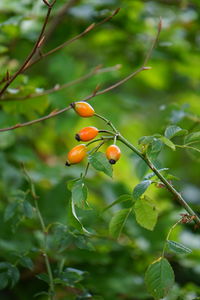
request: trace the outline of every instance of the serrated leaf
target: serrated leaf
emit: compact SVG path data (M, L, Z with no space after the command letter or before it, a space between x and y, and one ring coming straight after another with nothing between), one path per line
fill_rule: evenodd
M151 179L153 177L157 175L153 172L152 172L148 174L147 174L144 179L145 180ZM161 169L157 170L160 172L161 172L169 170L169 168L163 168Z
M129 215L131 211L131 209L123 209L119 211L112 217L112 218L109 225L109 231L111 235L115 238L118 238L122 230Z
M131 201L131 202L133 201L133 197L131 195L125 194L123 195L122 195L116 200L106 207L103 211L104 212L112 207L117 204L127 201Z
M87 200L87 187L85 183L82 179L81 179L74 183L74 184L72 188L72 200L75 206L76 205L78 207L83 209L88 207Z
M200 142L200 131L196 132L190 134L185 137L184 142L186 144Z
M160 138L164 144L170 148L174 151L176 150L176 146L175 145L171 140L164 136L160 137Z
M4 220L7 221L11 219L15 214L18 208L18 204L20 203L17 202L13 202L9 204L6 208L4 215Z
M145 281L147 288L148 292L153 296L155 300L159 300L165 297L171 289L173 287L174 281L174 273L172 268L167 259L160 257L160 258L151 264L148 268L145 274Z
M137 222L143 227L149 230L153 230L155 226L157 221L158 213L154 203L151 199L145 196L146 197L138 199L135 203L134 208L136 219Z
M24 200L23 203L23 209L24 215L28 218L32 218L33 216L33 207L28 201Z
M176 136L186 135L188 132L188 131L183 129L178 126L174 125L170 125L172 126L167 127L164 134L166 138L170 139Z
M168 246L170 250L177 254L187 254L192 253L192 250L188 248L182 244L171 240L167 240Z
M136 186L133 191L133 198L136 199L137 199L142 196L142 195L147 189L150 185L152 181L150 180L145 180L141 182L137 185Z
M42 273L35 276L37 277L37 278L49 284L49 278L48 274L44 273Z
M33 269L34 265L32 260L30 260L32 259L26 256L22 256L24 257L21 257L19 262L21 266L22 266L31 270Z
M79 178L78 178L71 180L67 181L67 189L71 191L75 183L79 180L81 179Z
M151 143L154 139L156 137L152 136L142 136L144 137L140 137L138 141L138 144L147 145Z
M8 270L8 274L10 278L11 284L11 288L14 287L15 284L19 281L20 275L19 270L13 265L12 264Z
M142 180L145 174L146 174L148 170L148 166L145 161L140 158L139 158L135 165L135 168L136 174L139 180Z
M112 169L111 165L108 161L105 155L106 154L104 154L100 152L95 152L97 153L91 154L88 158L88 160L90 163L96 170L104 172L107 175L111 177L112 177Z

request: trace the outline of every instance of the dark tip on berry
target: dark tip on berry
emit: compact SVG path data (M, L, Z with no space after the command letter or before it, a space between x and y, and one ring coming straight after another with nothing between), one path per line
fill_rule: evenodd
M74 110L75 106L75 102L71 102L73 103L70 103L70 105Z
M111 159L109 161L110 164L115 164L117 162L115 160Z
M70 166L71 164L67 161L66 160L65 166Z
M79 134L77 134L76 133L75 138L77 141L81 141Z

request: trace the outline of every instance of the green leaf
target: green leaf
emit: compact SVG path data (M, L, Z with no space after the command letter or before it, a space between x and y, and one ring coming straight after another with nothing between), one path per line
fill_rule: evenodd
M174 143L166 137L164 136L160 137L160 138L164 144L170 148L174 151L176 150L176 147Z
M154 203L151 199L145 196L144 198L141 198L137 200L134 206L134 209L136 217L136 221L143 227L149 230L153 230L155 226L157 221L158 213Z
M75 183L79 180L81 179L79 178L78 178L71 180L67 181L67 188L70 192L71 191Z
M170 139L176 136L186 135L188 132L188 131L183 129L178 126L174 125L170 125L172 126L167 127L164 134L166 138Z
M69 225L77 229L78 231L83 232L89 234L89 233L83 226L77 216L76 213L73 201L70 199L68 207L68 211L67 216L68 225Z
M136 174L139 180L142 180L145 174L146 174L148 170L148 166L145 161L140 158L139 158L135 165L135 168Z
M74 183L74 184L72 188L72 200L75 206L79 207L80 208L84 209L88 207L87 200L87 187L82 179L81 179Z
M200 131L196 132L190 134L185 137L184 142L186 144L200 142Z
M147 174L144 179L146 179L144 180L150 179L155 176L157 175L153 172L152 172L148 174ZM161 172L169 170L169 168L163 168L161 169L157 170L160 172Z
M117 204L127 201L131 201L131 202L133 201L133 197L132 196L128 194L123 194L125 195L122 195L116 200L109 205L105 208L104 208L103 212L104 212L112 207Z
M192 250L186 247L182 244L171 240L167 240L168 246L171 251L177 254L187 254L192 253Z
M14 265L10 265L9 269L8 270L8 274L10 278L11 284L11 288L14 287L15 284L19 281L20 275L19 271L18 270Z
M8 284L8 277L7 272L2 272L4 273L0 273L0 290L4 289Z
M37 278L49 284L49 278L48 274L44 273L42 273L35 276L37 277Z
M19 203L17 202L13 202L9 204L6 208L4 215L4 220L7 221L11 219L15 214L18 208Z
M23 209L24 215L28 218L32 218L33 216L33 207L28 201L24 200L23 203Z
M105 155L106 154L104 154L100 152L96 152L88 157L88 160L91 164L96 170L104 172L107 175L111 177L112 177L112 169L111 165L108 161Z
M155 298L153 299L159 300L165 297L168 293L172 287L174 283L174 273L172 268L167 259L160 257L160 258L152 263L148 268L145 275L145 281L147 288L148 292Z
M133 191L133 198L136 199L137 199L142 196L142 195L147 189L150 185L152 181L150 180L145 180L141 182L137 185L136 186Z
M118 238L122 230L129 215L131 211L131 209L123 209L119 211L112 217L112 218L109 225L109 231L111 235L115 238Z
M32 259L26 256L22 256L24 257L21 257L19 262L21 266L22 266L31 270L34 268L34 265L32 260L30 260Z

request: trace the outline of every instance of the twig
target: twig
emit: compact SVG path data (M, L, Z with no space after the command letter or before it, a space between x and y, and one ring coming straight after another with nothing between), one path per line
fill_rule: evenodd
M118 70L121 66L118 64L116 65L111 67L103 68L100 66L95 67L94 69L87 74L82 76L79 78L69 82L62 85L57 84L52 88L44 91L40 93L33 93L22 97L14 98L1 98L0 100L1 102L8 101L18 101L25 100L33 98L42 97L40 96L48 95L52 93L57 92L61 90L69 87L79 83L86 80L94 75L101 73L104 73Z
M20 69L20 73L18 70L12 77L10 77L9 82L6 75L0 82L0 84L6 82L8 82L6 84L0 92L0 98L10 84L10 83L17 77L13 78L17 73L17 76L22 73L24 72L32 66L44 58L57 51L65 47L84 36L90 32L92 30L106 22L107 22L111 19L118 13L120 9L118 7L112 14L104 19L100 22L96 24L93 23L88 26L84 31L71 39L63 43L49 51L45 53L40 52L40 56L39 56L31 62L29 58L29 61L25 63L24 63ZM50 10L51 13L52 6L48 8L48 12ZM33 56L36 52L35 51L31 58L33 57Z
M87 34L92 30L103 24L107 22L111 19L119 12L119 8L117 8L112 14L104 19L100 22L96 24L94 23L90 24L85 30L76 36L69 40L63 43L49 51L45 53L44 53L40 56L34 60L27 66L23 69L23 71L27 70L29 68L33 65L37 63L39 61L48 56L65 47L77 40L81 38Z
M43 37L51 12L52 9L54 4L55 4L56 0L53 1L51 5L49 2L43 0L48 7L47 13L42 27L41 31L37 40L33 48L30 53L27 57L24 62L14 75L10 77L4 86L0 91L0 99L4 93L9 86L15 79L18 75L22 73L22 72L29 64L33 56L34 56L38 49L39 45L41 45L41 41L44 40L44 37Z
M81 100L78 101L88 101L93 98L99 95L101 95L110 91L121 85L130 79L134 77L141 72L141 71L150 69L149 67L145 67L144 63L147 63L148 61L145 56L145 59L143 65L137 70L133 72L127 76L125 78L110 86L109 87L97 92L96 94L93 93ZM42 121L56 116L71 109L73 107L69 106L65 108L58 111L54 111L49 114L48 115L35 120L19 124L9 127L0 129L0 132L2 132L17 129L15 128L19 128L31 125ZM160 33L160 24L159 22L158 31L155 39L153 42L153 43L154 48L156 44L155 41L157 41ZM149 52L147 54L148 59L150 58L149 53L153 52L152 51L152 45Z
M45 36L45 40L48 41L50 37L51 37L53 32L54 32L56 28L62 20L65 15L67 14L68 10L78 2L81 0L69 0L64 4L58 12L52 19L49 27L46 32Z

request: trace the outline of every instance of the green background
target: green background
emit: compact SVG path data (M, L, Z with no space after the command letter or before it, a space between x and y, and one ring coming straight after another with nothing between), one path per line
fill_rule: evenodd
M96 111L112 121L124 136L137 146L139 137L157 133L162 134L167 126L175 124L191 132L199 130L200 117L199 90L200 71L199 64L200 38L200 1L180 1L88 0L74 2L74 6L69 9L48 37L47 41L43 48L44 52L53 48L81 32L93 22L97 23L119 6L120 11L113 19L93 30L87 35L41 61L17 78L7 91L4 97L12 100L0 102L0 128L35 119L82 99L93 91L98 83L102 89L113 84L141 66L145 56L156 34L159 18L162 18L163 26L159 41L148 64L152 69L141 73L123 85L105 94L92 99L90 103ZM1 227L0 240L0 260L15 263L21 254L31 258L34 264L31 271L18 263L21 276L20 280L14 288L0 291L0 299L26 300L33 299L33 295L47 289L47 284L35 277L38 273L45 273L45 267L40 250L42 237L36 217L31 218L23 217L20 212L7 222L4 221L5 210L8 204L21 197L20 191L25 191L29 188L23 174L21 163L24 163L36 186L39 205L46 224L58 222L64 226L52 225L48 239L50 261L55 271L62 260L66 267L84 271L79 282L65 287L58 285L57 290L58 299L103 299L107 300L122 299L152 299L146 290L144 282L144 273L150 263L160 256L167 232L184 211L167 191L153 186L148 190L148 195L156 201L159 212L158 222L153 233L136 224L134 214L130 214L119 240L113 239L109 234L108 228L110 219L117 210L126 207L126 202L115 206L103 214L103 209L123 194L130 194L145 172L144 165L125 146L120 144L122 155L118 163L114 166L112 179L90 168L87 178L89 211L78 209L77 213L85 227L97 236L89 239L67 226L67 203L70 197L70 192L65 185L68 181L79 177L86 165L86 161L79 165L68 168L64 166L68 151L77 144L74 138L75 133L85 126L95 126L105 130L104 122L95 118L81 119L71 110L56 117L40 123L0 134L0 223ZM12 74L20 65L31 50L41 28L47 8L42 1L19 0L0 0L0 77L4 77L7 70ZM178 225L171 238L193 249L192 255L182 256L168 253L167 256L175 272L176 284L166 300L191 300L200 295L200 269L199 265L200 253L200 243L199 234L192 224ZM160 167L169 167L169 173L181 179L173 183L196 212L200 212L199 160L198 153L179 148L175 152L164 146L158 159ZM15 97L21 97L68 82L86 74L99 65L105 68L121 64L121 68L97 74L86 80L69 88L41 97L14 102ZM66 1L57 1L53 9L47 32ZM181 145L183 138L178 136L176 143ZM32 203L32 198L28 194L27 199ZM47 299L45 295L37 299Z

